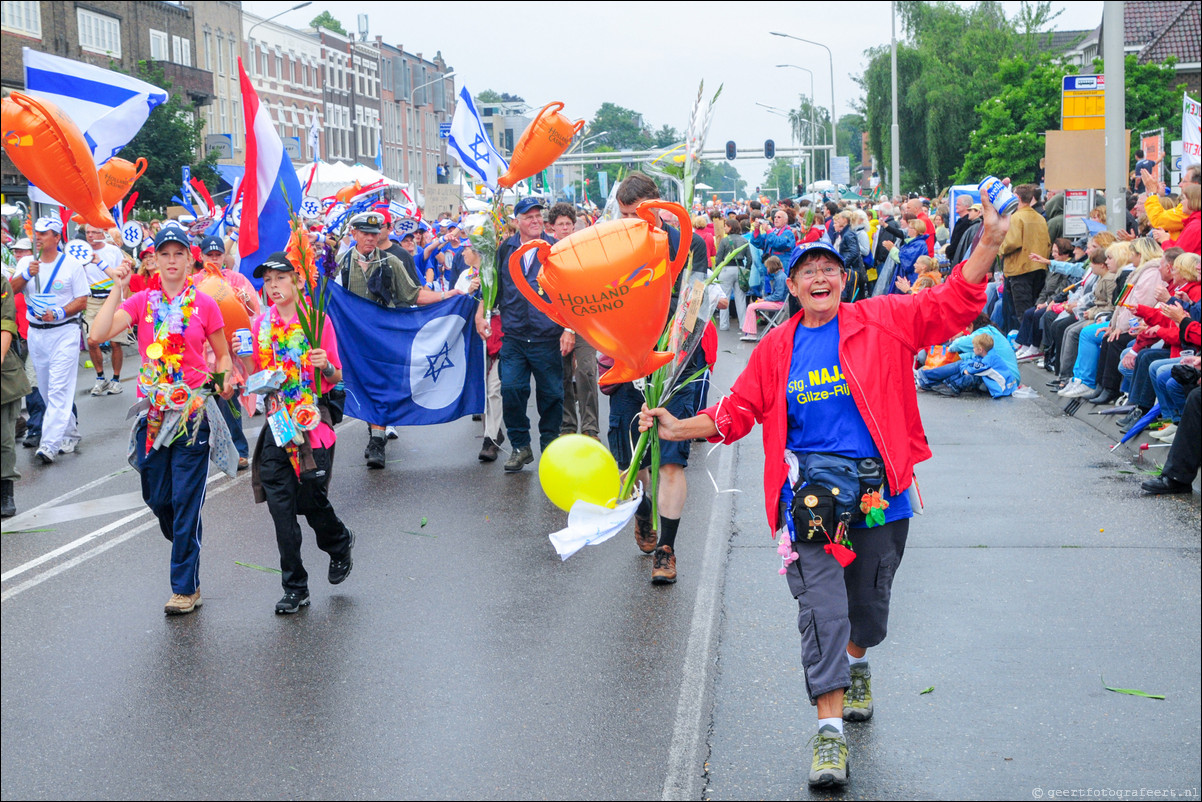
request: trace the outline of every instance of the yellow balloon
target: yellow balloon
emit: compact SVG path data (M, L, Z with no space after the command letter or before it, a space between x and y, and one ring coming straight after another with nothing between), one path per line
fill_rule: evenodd
M557 438L541 454L538 471L540 483L549 500L561 509L568 511L574 502L580 500L601 506L614 507L619 490L619 470L613 456L599 441L585 435L569 434Z

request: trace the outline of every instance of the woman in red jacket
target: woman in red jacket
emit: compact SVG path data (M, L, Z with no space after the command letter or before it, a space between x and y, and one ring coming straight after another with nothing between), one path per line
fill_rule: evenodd
M748 434L757 422L763 425L766 509L770 528L782 540L783 572L798 604L807 689L819 717L809 781L812 786L844 785L847 781L847 748L842 721L867 721L873 710L866 650L885 638L892 578L903 554L911 511L907 494L915 463L931 457L919 416L912 370L914 356L925 344L947 340L972 321L985 305L986 278L1009 226L983 195L984 221L980 242L966 262L956 267L943 284L916 295L885 295L852 304L839 303L846 276L839 254L823 242L800 246L790 255L787 285L803 311L763 337L728 396L693 418L678 420L663 408L643 409L639 427L645 431L656 421L663 440L688 440L699 437L729 444ZM854 561L836 560L837 546L852 541ZM874 506L864 528L844 528Z

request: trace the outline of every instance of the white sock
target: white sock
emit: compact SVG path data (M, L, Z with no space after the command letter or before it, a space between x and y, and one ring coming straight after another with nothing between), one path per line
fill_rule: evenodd
M858 658L854 656L849 652L847 655L849 664L853 664L868 663L867 653L863 656Z
M840 735L844 735L844 724L843 720L840 716L839 718L819 718L819 730L828 725L837 729Z

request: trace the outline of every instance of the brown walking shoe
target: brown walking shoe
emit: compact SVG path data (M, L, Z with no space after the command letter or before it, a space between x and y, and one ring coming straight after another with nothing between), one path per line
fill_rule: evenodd
M191 613L203 605L203 603L199 589L195 593L187 595L177 594L173 594L165 606L164 611L166 615L182 615Z
M635 515L635 528L634 528L636 543L641 551L646 554L652 553L656 549L658 533L652 525L650 517L645 519Z
M652 576L652 582L657 584L674 583L677 577L676 566L676 558L671 546L665 545L655 549Z

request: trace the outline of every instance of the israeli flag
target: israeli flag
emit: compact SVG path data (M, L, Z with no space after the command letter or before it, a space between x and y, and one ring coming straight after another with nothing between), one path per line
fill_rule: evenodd
M118 153L139 131L154 108L166 102L169 96L166 91L131 76L78 61L23 47L26 93L52 102L78 126L92 151L95 162L99 167ZM60 204L42 192L31 190L31 197L38 202Z
M330 282L328 311L336 330L346 392L345 414L375 425L424 425L448 422L467 415L484 412L485 378L484 345L474 328L476 301L471 297L459 295L429 306L389 309L355 295Z
M494 191L498 190L497 177L509 169L507 163L491 142L477 112L470 94L466 87L461 87L451 126L448 144L451 153L464 170L472 174Z

